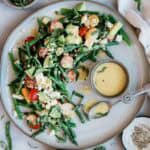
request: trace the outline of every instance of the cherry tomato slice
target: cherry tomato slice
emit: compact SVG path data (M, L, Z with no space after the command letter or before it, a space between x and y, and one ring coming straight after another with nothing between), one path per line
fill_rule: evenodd
M29 36L25 39L25 43L29 42L35 39L35 37L33 36Z
M80 28L79 31L79 35L82 37L84 37L86 34L88 30L88 28L84 26Z
M37 124L35 125L30 125L28 126L32 129L39 129L41 126L41 124Z
M75 81L76 77L76 73L72 70L70 70L67 75L69 79L71 82Z
M38 129L42 126L41 125L40 123L37 123L38 116L35 114L30 114L26 117L27 121L27 125L32 129Z
M36 89L31 89L29 93L29 100L32 102L38 101L39 96L38 95L38 90Z

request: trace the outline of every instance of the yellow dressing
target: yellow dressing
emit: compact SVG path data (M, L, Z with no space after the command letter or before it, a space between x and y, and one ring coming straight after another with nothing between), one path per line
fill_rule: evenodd
M107 103L103 102L102 102L100 103L99 103L95 109L95 114L99 113L104 114L108 112L109 111L109 107Z
M128 80L126 71L125 70L122 66L116 63L112 62L107 62L109 63L100 64L102 65L98 66L94 74L93 80L94 80L95 87L102 95L107 96L115 96L119 94L126 88Z
M89 112L89 110L98 102L95 100L89 100L84 104L83 108L85 112Z
M79 80L86 80L88 76L89 71L87 70L89 69L83 66L82 67L78 69L79 76L78 77Z

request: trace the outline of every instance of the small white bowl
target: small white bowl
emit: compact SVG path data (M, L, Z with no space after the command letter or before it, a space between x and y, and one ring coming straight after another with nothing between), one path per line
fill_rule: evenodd
M128 90L130 79L128 71L126 67L120 62L116 60L108 58L104 59L101 59L93 68L90 75L90 79L92 88L98 95L104 99L108 99L119 98L127 92ZM106 96L101 93L96 89L93 79L94 74L97 68L98 67L102 64L107 63L110 62L115 63L119 65L123 68L126 73L127 77L127 82L126 86L123 91L117 94L118 95L110 96Z
M5 3L9 6L13 8L20 9L26 9L34 6L39 0L34 0L29 4L25 6L21 7L22 6L17 6L10 2L12 1L8 0L3 0L4 2Z

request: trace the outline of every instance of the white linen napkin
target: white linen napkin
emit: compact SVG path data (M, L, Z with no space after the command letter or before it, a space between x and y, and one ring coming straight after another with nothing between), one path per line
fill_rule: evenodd
M140 12L137 8L137 2L136 4L135 0L118 0L118 9L122 16L124 16L129 23L135 27L139 29L140 29L139 40L144 47L145 48L145 52L147 56L148 61L150 64L150 0L141 0L141 8Z

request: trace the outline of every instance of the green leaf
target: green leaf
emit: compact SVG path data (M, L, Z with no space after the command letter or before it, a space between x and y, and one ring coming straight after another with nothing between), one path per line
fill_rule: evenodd
M13 102L14 108L17 114L18 118L22 120L24 115L21 111L19 107L18 103L16 99L13 99Z
M111 41L113 42L109 42L105 45L107 46L111 46L118 45L120 43L116 41Z
M85 11L86 10L86 6L85 2L83 2L78 4L75 6L75 9L78 11Z
M10 133L10 121L8 121L7 123L6 121L5 128L5 133L7 141L8 146L8 150L12 150L12 141Z
M36 68L34 66L30 68L26 70L25 69L25 73L31 78L33 78L33 74L34 74Z
M61 118L61 110L59 106L53 106L50 111L49 115L53 118Z
M71 52L76 49L80 48L80 45L74 44L68 44L64 47L64 51L67 52Z
M81 122L81 123L85 123L85 120L84 115L79 106L76 106L74 110L77 115L79 118Z
M66 143L67 138L65 133L64 132L61 128L56 128L55 131L55 135L56 137L59 141L64 143L65 141Z
M101 145L97 145L93 150L106 150L106 148L105 147Z
M122 35L123 40L130 46L132 45L131 39L130 38L123 28L118 32Z
M141 8L141 0L134 0L137 4L137 8L140 12Z

